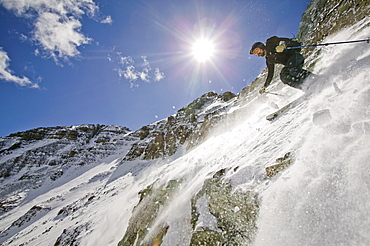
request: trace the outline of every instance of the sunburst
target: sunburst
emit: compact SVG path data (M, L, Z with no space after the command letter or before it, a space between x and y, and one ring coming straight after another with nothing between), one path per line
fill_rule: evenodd
M215 52L216 48L214 43L211 39L201 38L202 39L195 40L195 41L192 46L192 56L199 62L205 62L211 59L215 54Z

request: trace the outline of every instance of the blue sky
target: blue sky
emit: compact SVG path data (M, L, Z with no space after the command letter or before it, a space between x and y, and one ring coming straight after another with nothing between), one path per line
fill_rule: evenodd
M230 91L236 94L253 81L265 66L265 60L249 55L249 49L255 41L264 41L272 35L291 37L297 34L301 17L310 0L263 0L257 1L241 0L81 0L77 1L63 0L0 0L0 113L1 117L0 136L44 126L66 126L91 123L91 124L122 125L134 130L151 123L169 116L206 92L212 91L219 93ZM201 38L209 40L214 48L213 55L205 61L200 62L194 57L193 46Z

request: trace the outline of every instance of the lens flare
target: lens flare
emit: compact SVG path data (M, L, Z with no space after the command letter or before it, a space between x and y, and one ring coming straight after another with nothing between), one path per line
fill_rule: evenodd
M240 36L238 32L234 31L237 20L233 14L225 17L220 17L216 20L211 18L201 18L203 9L199 7L196 12L198 15L193 18L189 18L188 14L179 13L173 19L169 19L162 22L156 22L158 28L172 36L167 43L168 52L164 53L160 53L161 59L156 62L161 62L163 69L177 68L172 71L173 81L183 81L186 83L181 83L189 97L199 96L199 91L214 91L217 86L222 90L226 88L231 88L232 84L228 81L227 77L234 74L233 66L236 64L233 61L240 53L242 45ZM212 16L217 16L217 13L212 13ZM196 22L192 22L195 18Z
M215 44L209 39L199 39L194 42L192 49L192 54L195 59L200 62L204 62L211 59L213 56L215 52Z

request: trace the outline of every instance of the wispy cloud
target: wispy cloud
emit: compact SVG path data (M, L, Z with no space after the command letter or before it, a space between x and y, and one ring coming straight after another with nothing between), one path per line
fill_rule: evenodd
M156 68L155 70L154 77L154 81L158 82L159 81L165 78L165 77L164 73L159 70L159 68Z
M112 16L108 16L103 20L102 19L101 23L108 24L112 24L113 22L112 18L110 17Z
M78 47L82 45L90 43L92 39L84 35L81 31L82 24L80 20L84 14L91 18L96 18L99 9L93 0L80 0L76 1L66 0L0 0L0 3L7 9L14 12L17 16L25 18L31 19L34 24L34 28L31 39L35 41L35 43L41 47L41 52L38 50L34 54L41 54L54 59L56 63L62 60L67 60L80 54ZM112 23L112 18L109 16L103 19L100 23Z
M117 52L118 61L112 58L113 57L108 57L108 61L112 62L116 62L121 66L115 69L117 72L120 78L124 78L129 81L131 88L135 87L139 87L139 81L146 82L146 83L157 82L165 78L164 73L157 68L153 72L149 62L146 56L141 56L141 60L139 66L136 66L134 59L130 56L123 56L121 52Z
M13 82L21 86L25 86L33 88L39 88L38 84L34 83L33 83L26 77L22 77L15 76L9 68L9 65L10 59L6 52L0 47L0 79L5 80L9 82Z

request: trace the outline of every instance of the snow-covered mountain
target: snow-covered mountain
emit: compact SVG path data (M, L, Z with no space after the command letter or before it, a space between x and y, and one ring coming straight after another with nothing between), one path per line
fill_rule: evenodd
M266 76L265 71L251 84L236 96L231 93L221 94L207 93L173 115L133 132L126 128L117 126L85 125L69 127L40 128L0 138L0 244L5 245L250 245L370 245L370 140L370 44L359 43L314 48L306 51L306 65L318 76L308 80L303 91L284 86L278 78L278 71L266 94L260 95L258 91ZM368 38L370 30L369 4L364 1L318 1L311 2L302 19L300 37L305 43L345 41ZM299 97L299 101L274 121L266 121L265 116Z

